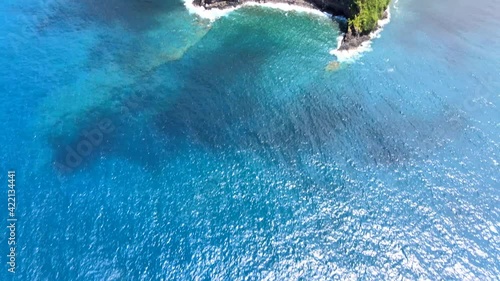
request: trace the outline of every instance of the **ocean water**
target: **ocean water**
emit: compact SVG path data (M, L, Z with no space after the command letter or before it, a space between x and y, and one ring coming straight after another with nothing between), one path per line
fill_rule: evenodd
M391 3L391 21L371 46L371 50L355 60L338 64L331 52L336 46L340 28L329 17L247 6L212 22L189 13L181 0L121 1L7 0L0 3L0 119L3 129L0 139L0 175L5 191L0 203L0 219L7 225L7 170L16 170L16 274L7 272L7 228L0 237L1 280L497 280L500 275L500 109L500 2L484 0L401 0Z

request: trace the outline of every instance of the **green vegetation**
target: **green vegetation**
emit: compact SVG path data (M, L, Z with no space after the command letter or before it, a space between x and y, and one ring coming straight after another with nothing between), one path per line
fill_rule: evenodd
M354 0L358 8L359 12L353 19L349 20L349 27L355 29L351 31L361 34L366 34L370 32L376 28L377 22L382 16L388 5L391 0Z

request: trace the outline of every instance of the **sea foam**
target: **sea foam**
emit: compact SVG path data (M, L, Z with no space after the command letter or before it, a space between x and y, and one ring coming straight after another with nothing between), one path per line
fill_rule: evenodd
M199 17L207 19L214 21L219 18L228 14L233 11L237 9L238 7L222 9L215 9L217 8L210 9L206 9L203 7L194 5L193 0L184 0L184 4L187 9L189 13L198 15Z
M184 4L188 11L201 17L213 21L230 13L238 9L243 7L256 6L269 8L274 9L278 9L287 12L295 12L306 13L319 16L326 17L332 17L327 13L322 12L316 9L295 5L288 4L284 3L269 3L247 2L244 3L235 7L220 9L214 8L210 9L206 9L203 7L194 5L192 0L184 0Z
M389 23L391 18L390 9L389 6L386 11L387 13L387 17L378 21L378 28L374 31L369 34L370 40L365 41L361 45L354 49L348 50L339 50L343 39L344 34L337 38L337 48L330 51L330 54L336 56L339 62L351 63L355 61L361 57L363 53L367 52L372 50L371 46L373 39L380 38L383 27Z
M221 17L225 16L234 11L242 7L255 6L277 9L287 12L291 11L296 12L306 13L318 16L327 17L333 17L330 14L311 8L283 3L269 3L247 2L237 6L223 9L214 8L210 9L206 9L203 7L194 5L192 0L184 0L184 4L189 13L195 14L202 18L209 19L210 21L214 21ZM335 56L339 62L352 63L361 57L363 53L373 50L371 49L372 39L379 38L384 26L390 22L391 15L389 6L387 9L387 17L378 21L378 27L376 30L369 34L370 40L365 41L357 48L349 50L339 50L343 39L343 34L337 38L337 47L329 52L330 54Z

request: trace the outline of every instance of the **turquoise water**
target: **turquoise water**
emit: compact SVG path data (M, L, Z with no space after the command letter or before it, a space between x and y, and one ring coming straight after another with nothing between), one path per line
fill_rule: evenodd
M500 76L500 6L492 1L430 1L402 0L392 4L392 19L369 51L353 63L342 63L334 72L324 69L336 58L328 53L337 46L338 25L327 18L253 7L241 9L213 23L189 14L181 1L6 1L0 10L0 84L1 94L0 178L6 182L7 169L17 170L17 269L14 275L7 272L7 231L0 238L3 265L0 280L390 280L399 279L494 280L500 276L500 184L499 174L500 117L499 104ZM7 221L7 198L0 200L1 220Z

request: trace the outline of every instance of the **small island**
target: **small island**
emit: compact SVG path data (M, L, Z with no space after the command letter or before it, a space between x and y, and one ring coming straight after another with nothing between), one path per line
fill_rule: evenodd
M348 21L340 26L345 35L338 50L347 50L356 48L366 41L370 39L369 34L378 28L378 21L387 17L387 10L390 0L263 0L259 1L251 0L193 0L193 4L209 9L216 8L221 9L233 7L240 5L247 2L270 3L283 3L317 9L335 16L343 17Z

